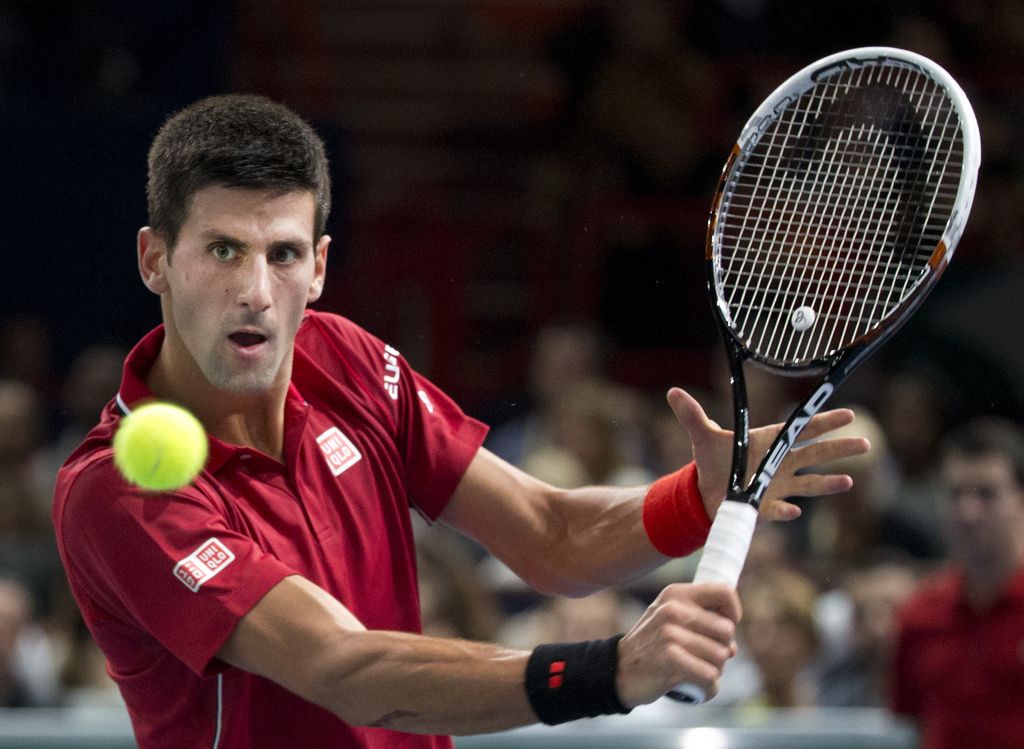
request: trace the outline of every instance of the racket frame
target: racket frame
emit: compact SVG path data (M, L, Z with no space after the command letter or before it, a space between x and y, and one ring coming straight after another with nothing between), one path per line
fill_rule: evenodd
M973 200L981 158L979 129L973 110L961 87L946 71L928 59L911 52L888 47L866 47L840 52L816 61L790 77L762 102L746 123L724 167L712 203L707 230L706 251L707 288L727 353L733 399L733 453L728 489L715 518L694 582L723 581L735 586L742 569L763 495L788 452L796 445L801 432L839 386L862 362L902 327L928 295L948 265L965 226ZM845 347L798 365L772 360L746 348L735 331L719 282L722 272L718 251L718 213L730 179L749 143L756 141L775 119L780 110L825 76L886 59L910 67L938 81L948 93L960 119L964 148L961 176L953 209L942 236L929 259L926 270L903 299L879 323ZM790 415L754 472L750 481L746 481L749 447L750 415L743 367L747 360L778 375L801 376L825 373L818 385ZM706 694L699 686L682 683L667 695L692 705L703 702Z
M805 425L849 374L869 355L900 329L926 298L949 263L970 213L980 162L980 137L977 122L966 94L950 74L927 58L912 52L890 47L864 47L832 54L796 72L763 101L747 121L723 168L712 202L706 237L707 290L728 355L733 398L734 448L727 500L748 502L757 508L772 477ZM950 95L960 120L964 144L963 164L954 208L943 235L929 259L928 269L916 282L903 301L887 314L885 320L842 349L804 364L795 365L770 359L745 348L737 335L719 283L722 272L719 256L718 218L724 193L744 151L760 138L782 109L823 77L881 61L890 61L913 69L936 80ZM818 387L795 409L748 482L746 481L750 418L742 365L747 360L776 374L795 377L826 373Z

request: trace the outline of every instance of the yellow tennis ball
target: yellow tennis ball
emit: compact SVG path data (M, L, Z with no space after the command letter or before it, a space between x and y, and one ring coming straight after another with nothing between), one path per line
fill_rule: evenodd
M127 481L150 491L169 491L181 488L188 484L198 475L206 461L208 446L206 433L199 421L188 410L166 402L151 402L137 408L121 419L113 440L114 462Z

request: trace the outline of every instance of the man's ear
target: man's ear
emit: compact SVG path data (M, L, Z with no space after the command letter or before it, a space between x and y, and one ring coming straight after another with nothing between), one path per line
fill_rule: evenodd
M315 302L321 295L324 287L328 249L331 239L329 235L323 235L317 243L314 253L314 275L311 281L307 297L307 305Z
M168 255L168 248L164 238L149 226L140 229L137 238L137 255L139 271L143 281L149 290L156 294L161 294L168 290L166 271Z

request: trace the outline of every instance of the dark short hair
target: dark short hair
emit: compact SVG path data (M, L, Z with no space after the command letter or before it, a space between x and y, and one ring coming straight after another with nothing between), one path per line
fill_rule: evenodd
M970 458L1001 457L1008 461L1018 486L1024 487L1024 430L1016 423L1007 419L992 417L979 417L952 430L942 441L942 456L956 456Z
M205 98L172 115L159 130L149 150L147 188L149 225L173 247L187 216L190 200L197 191L212 185L288 191L308 190L315 196L316 205L314 242L323 234L331 202L330 176L323 142L308 123L290 109L261 96L233 94Z

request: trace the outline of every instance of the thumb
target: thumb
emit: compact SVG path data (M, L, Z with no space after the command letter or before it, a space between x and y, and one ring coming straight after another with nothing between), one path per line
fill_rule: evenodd
M709 439L714 432L719 429L719 425L708 416L699 402L683 389L674 386L668 391L667 399L678 421L687 431L695 447Z

